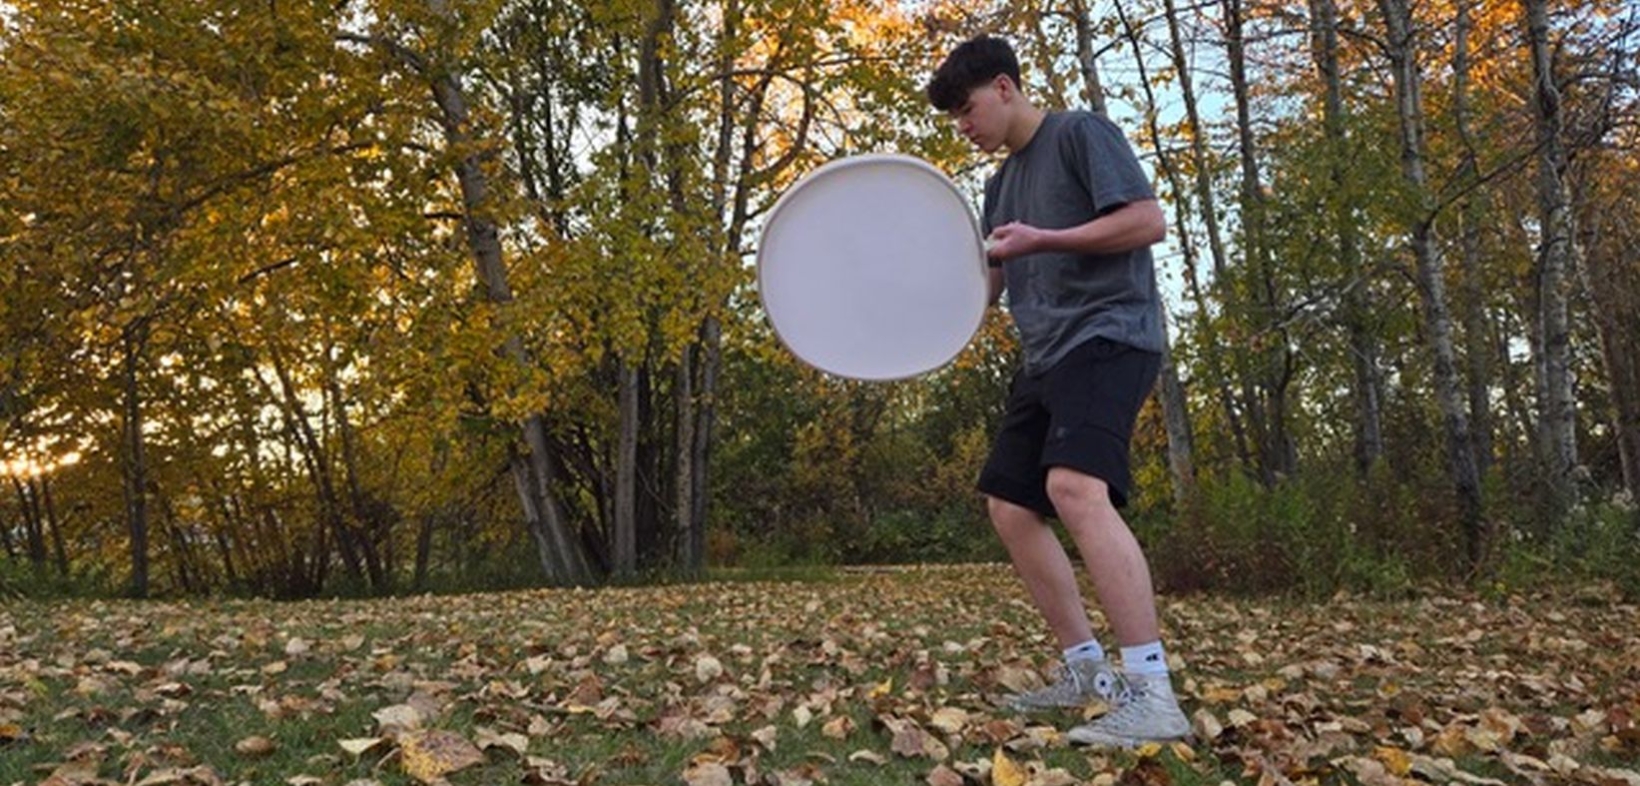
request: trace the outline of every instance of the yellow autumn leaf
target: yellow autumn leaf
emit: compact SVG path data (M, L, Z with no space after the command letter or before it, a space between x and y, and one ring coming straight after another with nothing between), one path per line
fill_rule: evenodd
M1392 747L1380 746L1375 749L1374 758L1383 763L1388 770L1397 777L1406 777L1411 770L1413 762L1407 752Z
M892 691L894 678L890 677L872 688L868 694L868 698L873 700L884 697Z
M1023 786L1027 781L1029 776L1026 769L1007 756L1002 749L998 747L993 756L991 777L993 786Z
M445 775L483 762L484 758L478 748L459 734L443 730L432 730L410 734L401 739L402 765L405 773L422 782L430 784L442 779Z
M366 752L384 742L386 738L380 737L371 737L369 738L356 738L339 740L339 745L346 751L355 756L361 756Z

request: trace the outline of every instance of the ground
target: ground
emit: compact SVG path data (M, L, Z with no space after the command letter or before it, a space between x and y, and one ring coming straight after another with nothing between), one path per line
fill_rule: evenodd
M1164 597L1162 613L1178 687L1198 736L1190 743L1121 752L1075 749L1061 736L1080 714L1028 718L997 708L996 696L1039 680L1058 654L1007 567L992 565L839 571L784 580L353 601L9 602L0 611L0 783L99 784L580 784L1034 784L1409 783L1640 784L1640 609L1600 586L1542 595L1430 593L1398 601Z

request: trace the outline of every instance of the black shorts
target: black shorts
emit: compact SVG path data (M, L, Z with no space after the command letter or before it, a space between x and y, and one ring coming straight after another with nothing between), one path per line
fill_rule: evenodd
M1131 484L1129 448L1137 414L1156 381L1161 355L1095 336L1077 347L1047 371L1035 376L1019 371L1012 384L1004 418L977 485L981 492L1033 510L1047 517L1056 514L1045 488L1049 468L1066 467L1100 479L1108 485L1112 503L1119 508L1127 505Z

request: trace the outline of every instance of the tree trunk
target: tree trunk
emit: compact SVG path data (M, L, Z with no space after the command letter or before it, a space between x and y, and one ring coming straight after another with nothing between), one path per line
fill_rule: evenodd
M173 505L168 497L161 495L160 500L164 534L168 537L171 547L171 565L175 573L176 585L184 595L193 595L199 591L203 585L197 563L184 534L178 524Z
M246 577L241 575L241 561L235 556L235 547L242 544L248 533L244 531L242 522L238 520L226 494L214 480L202 478L199 484L208 496L208 504L217 516L217 525L211 536L222 564L225 584L230 593L243 590Z
M818 105L808 91L801 93L802 108L794 129L787 134L785 152L759 170L755 164L769 152L767 146L757 136L758 125L774 74L772 68L747 87L736 85L731 54L743 17L741 0L724 0L719 87L719 125L713 165L712 203L714 216L729 216L718 242L719 260L714 264L737 265L741 264L741 238L750 219L751 192L760 184L771 182L795 163L806 150L808 133ZM710 501L710 458L716 418L716 398L722 363L722 322L718 314L726 307L727 295L711 306L701 328L702 369L698 397L694 455L691 460L694 482L693 512L688 531L688 557L695 562L681 566L687 572L699 574L704 566L706 526ZM744 91L744 106L735 98Z
M614 553L613 558L614 573L617 577L628 578L635 574L636 562L637 496L639 408L638 371L627 361L623 359L618 362L618 439L613 526Z
M123 358L122 366L123 384L123 434L124 496L131 560L129 594L136 598L146 598L149 590L149 563L147 497L148 471L146 460L146 446L142 420L143 406L139 385L139 365L147 337L147 324L139 319L126 329L122 338Z
M47 559L45 542L39 505L31 492L33 481L25 484L22 478L12 474L11 479L23 518L28 557L33 568L37 573L42 569Z
M1462 258L1460 308L1468 376L1468 400L1474 452L1478 473L1485 476L1493 461L1494 444L1491 401L1492 369L1480 240L1483 223L1483 203L1473 188L1479 179L1474 139L1470 126L1469 91L1470 70L1469 33L1473 27L1468 3L1460 3L1456 6L1453 113L1455 126L1463 151L1457 177L1461 186L1469 190L1459 204L1460 247Z
M1511 333L1506 311L1500 308L1497 313L1487 312L1489 357L1499 372L1499 386L1503 394L1505 437L1498 442L1503 452L1502 460L1506 467L1519 467L1535 461L1538 454L1535 422L1526 399L1526 392L1531 389L1532 383L1510 356L1509 344L1516 338ZM1524 442L1526 458L1522 458L1520 448Z
M1172 355L1171 339L1167 336L1168 314L1165 304L1157 301L1157 318L1163 326L1164 342L1159 378L1159 394L1168 446L1168 460L1175 501L1182 511L1193 504L1196 488L1193 431L1183 384ZM1158 168L1178 197L1175 201L1181 216L1186 189L1162 138L1158 118L1157 105L1140 37L1120 1L1116 1L1115 7L1133 51L1140 84L1146 96L1147 129L1158 160ZM1078 0L1076 9L1078 24L1079 51L1091 51L1091 32L1082 3ZM1186 265L1194 265L1194 250L1184 232L1185 222L1181 220L1175 230L1183 247ZM1103 112L1102 96L1097 111Z
M432 69L423 57L391 41L378 41L427 79L438 107L446 143L450 150L470 150L455 165L462 201L464 228L477 273L490 303L503 307L513 301L496 225L488 213L491 207L489 178L482 168L484 154L473 148L467 99L453 71ZM521 423L527 454L514 458L512 470L527 524L536 543L543 570L549 582L567 585L589 585L596 579L578 535L566 519L553 487L558 478L543 415L533 414ZM531 361L520 337L511 334L503 340L503 349L512 362L528 366ZM452 16L445 0L426 0L436 17L449 21Z
M1192 68L1184 50L1182 33L1174 0L1164 0L1164 8L1168 24L1171 60L1186 109L1194 173L1194 193L1206 231L1215 282L1222 286L1227 259L1211 177L1211 158L1192 80ZM1242 466L1249 469L1253 464L1246 428L1243 424L1223 361L1223 346L1200 284L1194 264L1187 264L1185 274L1196 308L1196 320L1209 376L1213 381L1231 433L1232 444ZM1177 190L1181 210L1185 197L1184 190Z
M1640 293L1640 277L1633 272L1640 269L1635 260L1622 257L1635 254L1631 236L1604 237L1609 227L1615 223L1620 227L1630 222L1619 212L1603 209L1589 214L1586 253L1581 255L1580 280L1596 330L1611 403L1613 432L1618 451L1622 487L1628 491L1631 499L1640 499L1640 322L1633 304Z
M270 344L269 357L280 385L282 408L289 433L299 446L303 462L313 484L319 516L319 530L334 535L348 578L355 583L362 583L366 575L351 527L347 522L335 484L332 462L327 444L314 430L302 401L301 392L297 390L282 351L276 344ZM321 536L321 548L325 542Z
M1354 383L1355 423L1355 459L1358 472L1364 477L1383 455L1382 412L1382 392L1377 340L1369 318L1376 311L1372 299L1370 270L1362 265L1356 217L1358 204L1345 161L1352 151L1348 137L1338 55L1338 10L1335 0L1311 0L1314 19L1313 57L1324 84L1323 118L1332 188L1331 220L1341 268L1350 281L1344 290L1344 317L1349 335Z
M431 554L432 538L438 516L432 512L424 512L419 522L413 571L412 586L415 591L420 592L426 589Z
M1480 480L1471 447L1468 419L1452 341L1452 324L1446 295L1444 265L1438 253L1431 194L1425 169L1424 121L1414 31L1407 0L1378 0L1386 25L1400 131L1403 176L1425 210L1411 229L1411 244L1416 266L1416 277L1434 369L1433 380L1446 441L1450 478L1456 492L1470 569L1482 565L1492 544L1492 534L1483 521Z
M1589 286L1590 301L1596 314L1596 324L1602 363L1606 372L1611 399L1613 431L1618 450L1622 485L1633 499L1640 499L1640 364L1636 360L1634 337L1640 330L1640 325L1633 325L1625 332L1620 316L1603 303L1594 286ZM1594 256L1590 255L1585 264L1594 264Z
M17 555L16 546L13 540L11 525L0 519L0 549L2 549L8 559L15 559Z
M555 475L551 462L544 419L537 415L527 418L523 424L526 453L513 453L510 465L529 533L536 546L538 560L549 582L564 584L589 584L591 574L578 540L572 540L557 499L546 486ZM583 573L589 579L577 582L573 577Z
M1107 114L1106 99L1099 73L1093 43L1094 34L1093 23L1089 10L1087 0L1072 0L1070 11L1076 31L1077 61L1083 80L1084 99L1091 110L1102 115ZM1142 53L1136 49L1134 57L1142 57Z
M41 485L42 496L45 508L45 519L50 528L54 554L59 575L67 579L70 573L70 567L65 545L65 541L62 530L62 523L58 517L53 495L51 489L51 481L49 476L42 476Z
M1274 315L1281 313L1281 299L1265 234L1265 206L1256 141L1252 129L1250 88L1246 71L1243 0L1222 0L1225 17L1228 61L1237 120L1237 137L1240 166L1240 206L1243 225L1243 245L1250 272L1253 306L1258 314ZM1295 371L1285 328L1278 324L1260 326L1260 332L1272 332L1276 335L1264 339L1270 346L1252 348L1257 389L1248 389L1245 394L1259 444L1260 471L1266 485L1273 485L1279 478L1290 476L1296 468L1296 451L1287 424L1288 391Z
M703 474L696 471L696 432L702 425L695 385L696 357L700 333L696 333L694 338L682 348L674 372L673 398L674 412L672 479L674 531L676 535L676 563L685 574L698 574L704 564L704 521L696 518ZM663 166L673 212L681 216L693 212L688 198L683 165L687 150L677 142L667 142L662 120L670 114L670 100L662 47L675 28L675 0L655 0L640 57L640 145L643 160L652 170ZM729 79L732 60L728 56L728 37L738 26L738 7L725 8L723 54L720 63L726 69L720 79ZM688 278L691 265L700 260L681 259L678 263ZM712 214L712 220L722 220L721 210ZM719 141L723 140L720 115ZM713 207L721 207L721 202L713 201Z
M716 412L715 398L721 366L721 323L714 310L709 310L700 330L698 350L700 359L700 386L692 408L694 422L690 432L689 456L687 466L690 495L687 511L680 510L679 568L687 575L698 576L704 571L706 523L710 499L710 459ZM739 249L739 236L745 219L744 174L736 186L735 205L731 208L729 194L736 122L740 115L735 110L737 88L733 74L734 64L733 52L742 19L741 0L724 0L722 13L721 39L719 43L718 126L713 158L711 207L714 220L722 221L726 211L733 211L715 247L719 259L713 264L728 264ZM680 454L685 444L679 439Z
M700 575L704 569L706 524L710 501L709 466L716 411L715 398L721 366L721 324L716 316L709 316L702 328L702 346L704 357L701 378L701 394L696 410L698 421L693 433L691 468L694 493L687 531L691 544L689 555L696 560L683 566L691 575Z
M219 557L223 565L224 580L227 588L230 592L239 591L243 586L243 580L238 571L229 538L223 532L216 532L213 539Z
M1540 366L1540 429L1548 492L1552 510L1558 515L1567 510L1579 494L1576 473L1578 468L1575 395L1571 361L1570 325L1568 304L1571 272L1578 267L1574 220L1565 180L1567 157L1562 136L1563 118L1550 50L1546 0L1525 0L1528 41L1533 71L1538 151L1538 197L1541 231L1536 272L1539 329L1542 339Z
M697 475L693 466L696 457L695 430L699 424L694 386L694 349L688 346L681 356L676 373L674 394L677 410L675 442L676 459L675 476L676 481L674 518L676 529L687 545L681 564L688 567L691 573L704 563L704 555L696 551L697 543L695 538L694 515L696 508L694 497L699 491L694 485Z
M391 592L390 577L383 560L381 546L390 534L389 524L391 517L378 511L380 504L366 499L359 475L355 432L340 385L338 372L332 355L333 349L327 342L321 361L327 397L330 401L330 410L334 414L341 443L343 478L348 494L348 510L355 526L349 526L350 531L355 533L365 573L373 593L384 594Z

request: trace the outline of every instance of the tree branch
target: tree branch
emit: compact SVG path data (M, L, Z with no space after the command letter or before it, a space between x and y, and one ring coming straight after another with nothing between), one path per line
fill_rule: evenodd
M264 266L239 277L235 283L240 284L246 284L284 268L293 266L298 263L298 257L293 256Z

